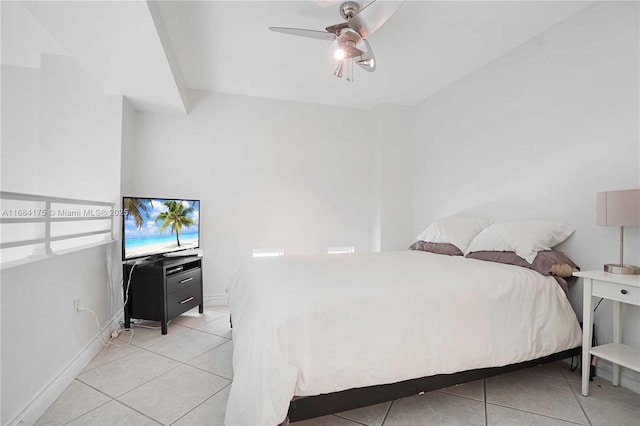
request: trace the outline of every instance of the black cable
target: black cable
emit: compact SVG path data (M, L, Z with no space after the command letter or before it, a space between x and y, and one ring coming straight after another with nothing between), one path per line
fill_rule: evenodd
M597 304L593 311L594 312L596 311L601 303L604 299L605 298L601 298L599 302Z
M570 366L570 371L572 372L576 370L578 368L580 360L580 356L574 356L576 355L572 356ZM574 358L575 360L575 367L574 364Z
M581 362L581 357L579 356L572 356L570 366L570 371L574 371L580 366ZM594 308L593 313L597 310L604 298L601 298ZM597 340L595 333L593 333L592 337L594 342L593 346L597 346L598 345ZM574 364L574 358L576 359L575 363L575 367Z

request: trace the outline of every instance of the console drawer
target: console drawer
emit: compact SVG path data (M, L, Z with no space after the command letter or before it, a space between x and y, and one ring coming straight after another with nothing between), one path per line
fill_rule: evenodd
M173 318L192 308L201 304L202 303L201 292L201 287L192 285L168 295L167 296L167 308L168 318Z
M622 302L636 305L640 305L640 289L634 286L594 280L593 285L592 295L596 297L603 297L608 299Z
M196 284L200 287L201 281L201 268L196 268L173 274L167 277L167 294L170 294L182 289Z

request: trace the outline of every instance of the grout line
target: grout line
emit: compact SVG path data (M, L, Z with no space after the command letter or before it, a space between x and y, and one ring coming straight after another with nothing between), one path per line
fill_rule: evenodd
M195 366L188 364L182 364L189 367L194 368L212 375L222 378L231 382L233 381L233 379L228 377L222 376L221 374L215 373L200 367Z
M174 359L145 347L137 345L130 341L125 342L120 339L116 339L121 343L123 348L127 345L134 348L133 352L116 358L85 371L81 371L74 379L79 383L92 389L107 398L107 401L65 422L65 425L70 423L82 417L111 402L118 403L130 409L151 420L155 423L162 423L157 420L141 412L118 399L128 393L135 390L144 385L151 382L176 369L183 365L198 369L202 371L229 381L230 382L197 406L190 410L181 417L192 411L203 403L211 398L227 387L231 385L232 379L202 369L186 363L202 355L232 341L232 340L225 337L215 335L226 340L192 359L185 362ZM110 395L90 384L78 377L83 374L122 360L133 355L142 350L146 351L149 353L160 356L178 363L176 366L165 371L114 397ZM202 332L208 335L214 335L213 334L174 322L173 324L184 328ZM224 318L224 316L211 321L212 322ZM150 347L156 344L154 342ZM147 327L138 327L141 328L149 328ZM133 328L136 324L132 324ZM156 329L160 330L160 326Z
M122 401L115 399L114 400L115 402L120 404L143 416L160 425L164 424L158 420L153 418L146 414L139 411L133 407L132 407L128 405Z
M145 385L172 371L180 367L183 364L178 364L178 365L163 372L147 380L131 389L128 390L114 397L116 400L130 392L134 391L140 387Z
M207 398L196 406L192 408L192 409L188 411L173 422L172 421L171 425L174 424L187 415L205 403L228 387L232 385L229 383L209 397ZM225 415L226 413L226 407L225 409Z
M227 344L231 341L230 339L226 339L226 341L221 342L199 354L185 361L181 361L177 360L175 361L181 362L186 364L186 363L190 362L203 355L226 344ZM215 336L218 337L220 336Z
M382 422L380 426L384 426L384 424L386 421L395 400L393 400L389 405L385 414Z
M548 415L516 408L514 407L496 403L487 403L487 404L500 407L509 409L525 413L540 416L551 419L558 420L568 423L584 426L586 426L582 423L579 423L575 421L565 419Z
M105 392L98 389L92 385L87 383L76 377L75 381L76 380L81 383L102 394L111 399L113 399L115 398L110 395L106 394Z
M138 385L116 396L115 397L107 394L99 389L77 377L76 378L78 381L115 400L123 395L136 389L145 384L150 382L167 373L183 365L183 363L174 360L165 356L156 353L151 351L147 351L153 354L161 356L175 362L178 362L178 365L169 369L158 374ZM139 348L145 350L145 348Z
M364 426L369 426L366 424L361 422L345 417L341 416L338 414L330 414L329 416L337 417L344 420L355 423L356 424Z
M70 420L63 423L63 425L66 425L80 418L109 403L115 400L112 397L106 396L110 399L104 403L89 410L81 414ZM49 408L54 405L53 404L49 407Z
M78 376L94 370L97 368L103 367L116 361L119 361L131 355L141 349L140 347L127 343L122 343L121 347L131 346L135 348L135 349L132 353L126 354L123 355L93 367L87 370L86 367L78 374Z
M565 380L570 389L572 395L583 413L586 419L587 419L588 425L592 426L592 423L577 394L576 393L572 384L566 376ZM581 385L580 383L580 387L581 389Z
M461 398L466 399L477 402L485 402L484 400L480 400L467 396L460 395L452 392L447 392L442 389L437 389L426 393L436 392Z
M485 379L482 380L483 386L483 392L484 412L484 422L485 426L488 426L488 422L487 405L486 386L486 382Z
M185 366L198 369L198 368L190 365L185 362L179 361L163 355L152 351L145 348L141 348L149 352L166 358L173 361L178 362L178 365L164 372L126 392L114 398L114 400L139 413L159 424L165 424L161 422L161 421L151 417L139 411L135 408L126 404L125 402L118 399L119 398L157 379L182 366ZM231 381L229 383L209 397L205 401L209 399L218 393L223 389L231 385ZM226 380L230 380L228 378L218 375L214 373L206 372L208 373L217 376ZM185 415L189 412L194 409L188 411ZM200 404L198 406L205 402L204 401ZM200 369L202 371L206 371L201 369ZM178 420L177 418L174 422Z
M205 322L197 325L198 326L193 326L185 324L175 321L175 324L180 325L184 327L195 329L199 328L217 321L223 320L223 319L228 321L229 317L228 315L224 315L221 317L219 317ZM176 317L179 318L181 317Z

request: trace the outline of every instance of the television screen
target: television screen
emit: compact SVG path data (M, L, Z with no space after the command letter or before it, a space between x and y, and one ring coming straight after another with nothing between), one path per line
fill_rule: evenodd
M180 250L199 248L199 200L123 197L123 260L126 260L154 255L159 255Z

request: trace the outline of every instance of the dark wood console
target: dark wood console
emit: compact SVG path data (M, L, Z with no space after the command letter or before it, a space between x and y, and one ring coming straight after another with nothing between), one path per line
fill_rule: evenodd
M167 258L135 265L123 264L123 289L127 302L124 310L125 328L129 328L131 318L161 321L162 335L167 334L167 324L169 320L199 305L199 312L203 313L202 257L192 256L188 257ZM131 279L129 284L129 277L132 267Z

